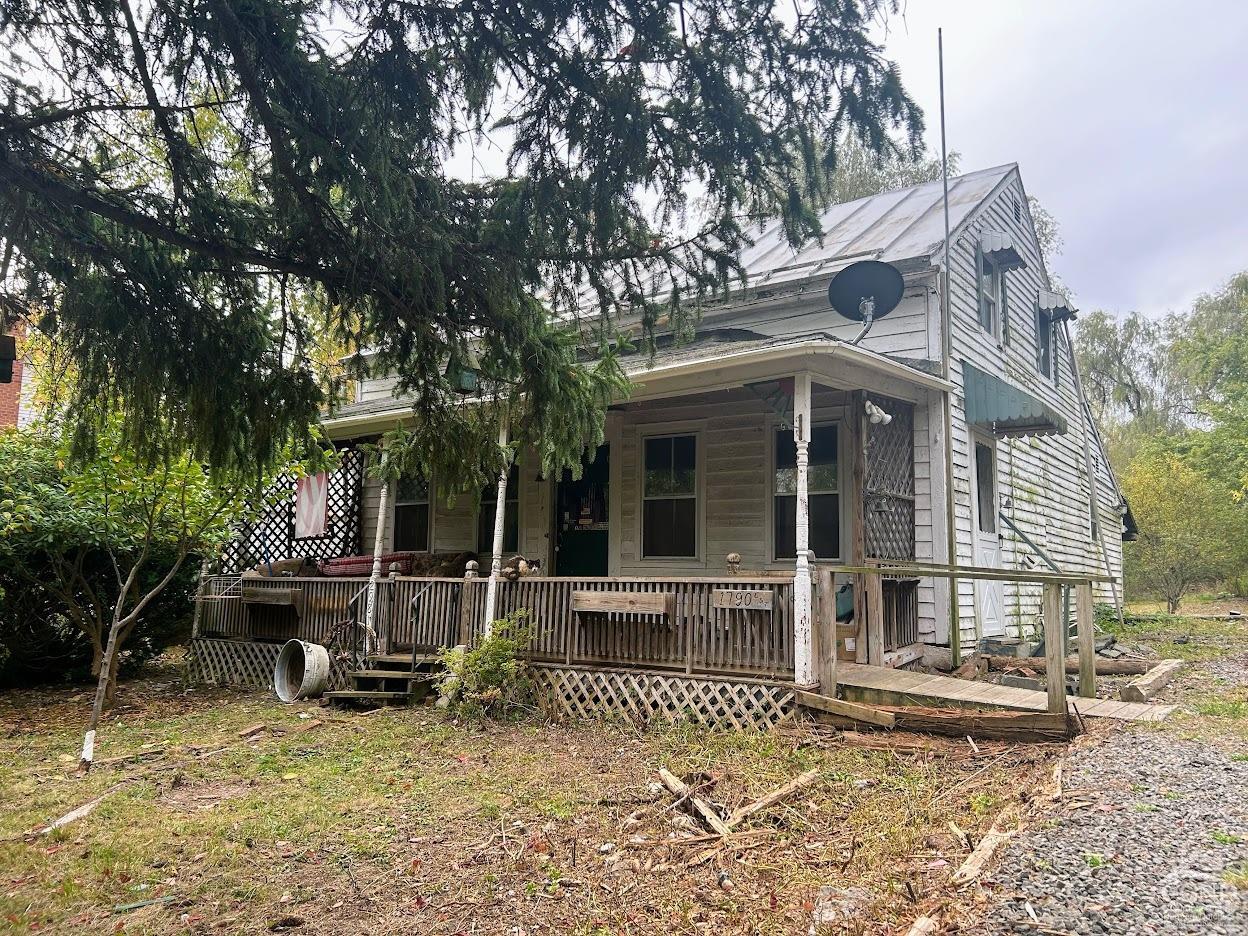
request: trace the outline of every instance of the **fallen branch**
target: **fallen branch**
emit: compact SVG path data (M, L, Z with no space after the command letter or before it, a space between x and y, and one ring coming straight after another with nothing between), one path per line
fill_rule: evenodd
M694 794L686 784L665 768L659 768L659 775L665 787L674 795L686 798L695 811L700 815L711 829L721 835L728 835L732 830L707 802Z
M1012 836L1015 832L1001 832L994 827L980 841L975 848L963 863L955 872L952 879L954 884L959 885L970 883L977 879L981 875L998 848Z
M819 770L810 770L771 792L736 810L726 819L726 826L731 829L747 818L780 802L814 782L819 776Z

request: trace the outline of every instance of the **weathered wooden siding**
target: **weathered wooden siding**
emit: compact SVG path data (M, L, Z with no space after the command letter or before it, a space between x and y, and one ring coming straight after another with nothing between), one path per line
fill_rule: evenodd
M958 387L953 408L953 454L959 562L973 563L972 472L960 360L965 360L1034 394L1062 413L1071 425L1067 435L998 440L997 446L1001 501L1011 519L1054 558L1064 571L1103 572L1103 565L1090 531L1087 482L1082 449L1084 430L1065 339L1058 341L1056 383L1037 371L1035 301L1038 290L1047 285L1020 181L1014 173L958 235L950 248L953 367L951 377ZM1007 274L1008 335L1002 344L978 325L974 247L983 229L1010 233L1028 265ZM1112 570L1116 576L1121 568L1120 522L1117 495L1108 472L1102 464L1099 507ZM1009 629L1032 628L1039 620L1039 588L1006 584L1006 612ZM976 636L976 610L972 583L962 582L959 589L959 612L963 644L971 644ZM1006 528L1003 544L1003 567L1016 569L1030 549ZM1108 589L1100 589L1097 600L1109 600ZM1015 201L1020 207L1020 220L1015 220Z

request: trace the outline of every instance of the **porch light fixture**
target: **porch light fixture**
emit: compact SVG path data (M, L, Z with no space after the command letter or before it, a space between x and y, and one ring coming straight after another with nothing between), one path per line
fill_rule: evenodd
M868 399L864 403L865 411L872 425L887 425L892 422L893 416Z

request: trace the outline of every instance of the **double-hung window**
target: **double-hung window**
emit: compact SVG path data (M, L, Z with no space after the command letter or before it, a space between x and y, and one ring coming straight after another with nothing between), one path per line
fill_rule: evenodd
M427 481L418 474L401 477L396 486L394 510L394 530L393 547L395 551L427 552L430 546L431 503L430 487Z
M1051 313L1043 309L1036 309L1036 363L1038 371L1043 375L1052 379L1055 375L1054 366L1054 332Z
M837 425L813 426L808 451L808 463L809 547L818 559L839 559L841 553L838 448L838 434ZM776 429L774 437L773 508L773 560L791 560L796 558L797 475L796 464L796 446L791 429Z
M514 462L509 470L504 508L504 530L502 551L505 554L518 552L519 472L518 464ZM486 487L482 492L478 517L477 551L481 555L492 556L498 491L496 483Z
M644 558L696 558L698 551L697 435L647 436L643 441L644 457L642 528L642 553Z
M981 328L1000 341L1003 337L1003 325L1006 315L1006 278L1004 269L984 254L981 247L977 242L975 254L976 259L978 290L978 317Z

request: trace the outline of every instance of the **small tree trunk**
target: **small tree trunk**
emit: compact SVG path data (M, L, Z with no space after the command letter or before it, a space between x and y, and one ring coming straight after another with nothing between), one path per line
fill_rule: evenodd
M90 670L91 675L98 678L100 673L104 650L102 643L98 637L92 637L92 660Z
M1175 614L1178 612L1180 604L1180 596L1174 595L1176 596L1167 596L1167 608L1169 614Z
M84 773L90 770L93 761L95 736L106 703L112 695L111 687L115 680L119 636L123 628L119 622L114 620L109 632L108 640L100 666L95 695L80 757L79 772Z

